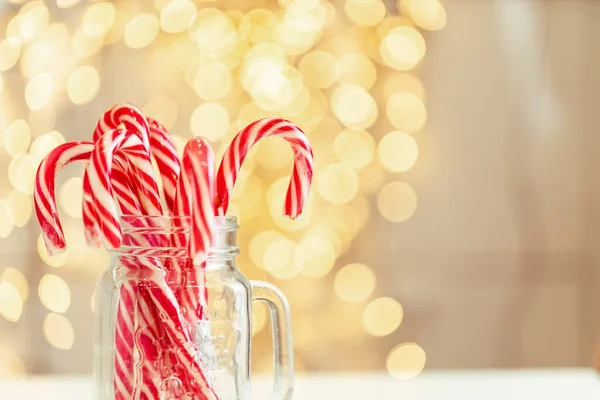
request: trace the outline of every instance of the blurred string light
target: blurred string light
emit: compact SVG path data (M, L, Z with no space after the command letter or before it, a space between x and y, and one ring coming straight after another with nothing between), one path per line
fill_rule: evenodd
M98 2L89 6L84 13L82 19L82 27L86 35L92 38L97 38L105 36L115 22L115 15L116 13L114 5L108 2Z
M76 105L82 105L88 103L95 97L99 90L100 84L100 76L97 70L91 66L83 66L76 69L69 75L67 83L67 94L70 100Z
M10 156L15 157L19 154L25 152L29 146L31 138L31 131L29 126L26 121L22 119L18 119L9 125L4 132L3 139L3 143L4 147Z
M47 342L52 346L58 349L67 350L73 347L75 336L74 328L69 320L65 316L54 313L48 313L43 321L42 328L43 334Z
M395 331L401 324L403 317L403 310L400 304L394 299L387 297L382 297L372 300L365 308L362 315L363 327L367 333L373 336L379 337L388 335Z
M17 377L25 375L27 371L26 367L21 358L11 350L4 347L0 347L0 377Z
M390 375L398 379L409 379L414 377L420 373L425 366L426 360L426 355L424 350L416 343L402 343L391 350L387 357L386 364L387 369Z
M351 303L358 303L364 301L372 294L375 289L376 281L376 276L373 270L367 266L362 264L349 264L340 269L335 276L334 285L334 290L337 296L342 300Z
M410 135L404 132L392 131L384 136L378 144L378 154L380 162L385 168L391 172L404 172L413 167L417 160L418 156L418 146L416 140Z
M220 103L206 102L197 107L192 113L190 121L190 128L194 136L203 136L212 141L216 141L222 137L227 131L229 124L229 116L227 111Z
M16 227L23 227L29 220L32 214L33 206L32 200L30 196L21 192L17 190L13 189L9 193L6 199L11 211L14 225Z
M27 301L29 294L29 290L28 283L25 277L21 271L12 267L7 267L0 275L0 283L6 283L11 285L16 288L19 293L23 303Z
M56 0L57 6L60 8L69 8L75 6L81 0Z
M0 41L0 71L4 71L8 70L14 66L17 62L20 56L21 52L21 42L19 38L15 37L9 37Z
M23 299L17 288L12 283L2 281L4 282L0 282L0 315L9 321L14 322L18 321L21 315L23 307Z
M69 307L71 299L70 290L68 284L58 276L50 274L46 274L41 279L38 286L38 293L41 303L49 310L59 313L63 313L67 311Z
M418 195L401 174L414 168L420 158L419 137L427 123L426 92L415 71L427 54L425 30L440 30L446 23L446 12L439 0L399 0L394 10L383 0L345 0L337 3L321 0L279 0L269 8L219 10L220 4L179 0L156 0L133 10L126 2L57 0L55 8L42 1L28 1L8 18L0 43L0 93L11 102L1 120L0 158L7 166L8 190L0 195L0 237L6 237L31 219L31 196L35 171L45 154L66 140L56 129L57 114L68 99L72 107L91 103L110 77L102 78L96 56L107 46L122 42L128 49L148 49L150 66L168 39L173 72L154 76L147 84L151 89L142 110L173 130L173 139L179 152L192 134L206 136L214 143L218 156L237 131L253 120L267 116L281 116L298 124L311 138L316 156L315 188L304 216L293 222L280 217L293 155L285 141L265 141L249 154L232 195L230 213L241 218L240 242L245 250L240 257L250 265L249 274L266 274L281 280L294 279L320 289L331 283L332 292L347 309L330 320L333 325L347 327L343 334L331 334L338 340L354 340L364 334L377 338L396 332L402 321L402 307L395 299L380 297L369 301L377 289L377 267L354 263L336 269L336 261L347 253L358 234L375 215L395 224L409 220L418 210ZM71 177L59 188L58 199L71 252L49 257L40 236L36 245L41 260L51 268L87 262L82 236L71 219L80 218L81 177ZM69 287L60 277L47 273L38 284L39 299L50 312L42 324L46 340L57 349L72 348L75 334L70 321L61 315L70 305ZM19 319L26 296L26 281L15 268L4 268L0 286L0 315L14 322ZM386 366L391 375L402 379L418 374L425 365L425 353L417 344L403 343L390 351ZM178 79L187 84L192 102L185 104L169 90ZM268 322L265 308L255 309L253 333L259 333ZM56 15L65 7L78 14L73 23L56 22ZM296 335L305 346L315 339L316 332L305 330ZM291 306L314 311L306 296L300 296ZM106 267L106 253L97 253L98 270ZM378 205L372 211L370 200Z
M153 14L137 14L127 24L125 29L124 38L125 44L132 49L139 49L150 45L155 39L159 33L160 23L157 17Z
M42 73L34 76L27 84L25 90L25 99L27 104L31 110L38 110L46 106L50 101L54 92L54 82L51 75L47 73Z

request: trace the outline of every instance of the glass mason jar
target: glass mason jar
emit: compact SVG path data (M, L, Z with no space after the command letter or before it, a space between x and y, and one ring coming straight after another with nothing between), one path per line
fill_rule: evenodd
M250 281L237 269L235 258L239 251L236 245L236 232L238 228L235 217L216 217L212 246L204 268L192 267L185 248L172 245L189 233L189 219L177 217L153 217L123 216L121 222L123 237L122 247L112 251L111 266L102 276L94 294L95 329L94 352L95 400L127 399L203 399L192 371L200 370L213 392L212 398L223 400L245 400L251 398L251 362L252 302L257 301L266 303L270 311L273 343L275 384L272 399L291 399L293 387L293 352L289 309L286 299L278 289L266 282ZM184 302L182 293L195 294L194 303ZM194 358L185 359L186 351ZM200 305L194 313L192 304Z

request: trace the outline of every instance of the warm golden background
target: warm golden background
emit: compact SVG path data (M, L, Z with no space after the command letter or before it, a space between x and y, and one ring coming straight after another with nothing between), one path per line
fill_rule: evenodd
M65 256L47 258L31 211L32 181L40 159L62 141L90 139L97 118L113 103L132 102L168 126L179 146L194 134L208 137L220 152L242 126L262 116L282 115L304 128L313 145L317 167L307 214L296 222L281 218L282 199L291 167L291 152L278 140L263 141L247 161L237 185L231 212L241 219L239 268L250 278L274 281L287 294L292 308L297 371L386 369L394 376L410 378L425 368L472 368L588 365L599 329L598 258L600 184L597 135L598 51L593 38L600 34L600 3L594 1L356 0L203 1L175 0L93 2L82 0L0 2L0 292L0 375L91 372L91 295L98 276L108 265L107 253L85 247L80 219L81 165L67 167L60 179L57 194L70 248ZM268 320L264 308L255 309L254 366L258 371L270 368Z

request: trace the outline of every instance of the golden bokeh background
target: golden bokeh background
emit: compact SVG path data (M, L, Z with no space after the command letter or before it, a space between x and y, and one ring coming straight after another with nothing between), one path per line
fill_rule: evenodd
M284 116L302 127L310 137L316 157L314 190L306 214L295 222L281 218L281 207L292 156L285 143L274 140L261 143L246 163L234 191L232 213L238 216L241 225L239 265L247 276L297 287L288 294L292 306L299 371L307 368L303 353L327 343L355 343L367 337L386 337L399 330L404 313L398 299L386 297L377 290L377 269L364 263L346 262L355 238L372 217L400 223L410 218L417 208L417 193L399 176L388 175L408 171L418 159L418 144L413 135L423 130L427 121L423 84L411 72L422 60L427 49L423 31L441 29L445 23L444 7L437 0L403 1L393 4L375 0L348 0L340 3L317 0L282 0L276 2L197 2L185 0L93 2L60 0L53 2L11 2L2 9L0 55L2 113L0 141L0 159L10 179L0 187L0 234L4 247L23 230L38 237L26 240L37 255L1 264L0 315L12 324L0 324L3 371L11 375L39 371L52 372L51 364L32 367L13 344L17 323L40 331L46 344L40 347L72 352L89 344L89 332L77 332L83 320L89 320L89 309L74 310L70 300L83 301L79 288L89 284L109 263L104 252L83 247L80 225L81 177L73 167L68 179L61 178L57 195L69 242L69 253L49 258L32 220L32 183L37 166L44 155L63 141L90 138L95 118L112 103L131 101L171 129L179 150L191 135L207 136L219 153L241 127L263 116ZM364 367L387 368L393 376L398 369L412 368L416 375L425 365L425 351L411 353L412 362L400 356L419 344L397 344L387 358L372 355ZM266 310L258 306L253 319L256 345L255 364L259 370L269 366ZM81 120L67 129L57 131L60 119ZM377 211L371 209L368 198L377 197ZM324 332L311 327L327 319ZM321 307L317 297L331 303L330 307ZM72 372L90 369L81 363Z
M395 284L395 260L382 261L380 249L394 246L387 236L369 237L379 226L391 235L398 226L410 224L419 210L420 193L414 180L428 180L427 171L409 175L422 160L429 169L434 156L419 149L428 141L428 89L421 80L422 66L428 64L428 44L433 37L443 36L447 18L443 0L297 0L259 1L139 0L97 1L75 0L29 1L11 0L0 5L0 169L6 178L0 184L0 376L34 373L86 373L91 371L91 297L95 282L110 263L106 252L85 246L81 224L81 166L67 166L57 183L57 196L69 250L56 258L46 255L32 209L33 178L39 162L49 150L66 141L90 139L99 115L113 103L132 102L168 127L179 150L192 135L203 135L213 143L219 156L240 128L263 116L282 116L299 125L308 134L315 153L315 177L308 208L302 218L291 222L280 215L293 155L284 141L265 140L252 151L239 175L230 210L240 221L238 266L249 278L271 281L283 289L291 304L297 371L386 369L396 379L414 378L427 366L428 347L419 341L420 314L428 311L427 300L411 298L409 305L395 288L410 285L410 274ZM259 305L254 311L254 369L267 371L271 364L268 313ZM436 366L462 366L443 359Z

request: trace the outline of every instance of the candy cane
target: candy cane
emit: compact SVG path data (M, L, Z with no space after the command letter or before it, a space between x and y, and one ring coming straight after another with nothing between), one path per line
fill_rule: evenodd
M50 255L58 254L65 250L66 246L63 230L59 219L55 196L55 183L57 174L61 171L63 167L75 161L85 160L89 159L93 144L89 142L69 142L58 146L45 157L40 164L37 171L33 197L36 215L41 228L42 234L47 250Z
M98 140L84 175L84 188L92 190L88 193L84 192L84 196L92 202L93 208L98 215L98 221L100 228L100 234L110 248L118 248L121 244L122 236L119 221L118 211L113 200L113 192L110 180L112 167L116 153L129 141L129 145L134 144L140 140L133 132L125 129L116 129L106 133ZM130 153L129 165L136 168L137 188L141 188L142 197L145 201L144 209L152 211L152 215L161 215L162 211L158 199L151 194L157 194L158 190L153 175L153 168L148 155L142 151L138 153ZM85 228L89 231L94 231L89 227Z
M152 361L145 358L156 353L154 349L158 326L150 310L149 298L144 289L140 289L137 284L126 281L120 287L120 301L117 312L117 321L115 341L117 351L115 357L115 391L127 398L129 393L127 389L132 388L131 397L136 398L142 393L151 398L156 397L159 383L151 377L157 374L153 367ZM120 157L129 156L124 161L129 165L128 172L134 171L136 178L142 178L142 182L148 181L149 185L125 185L131 178L120 169L111 169L110 188L114 190L121 212L137 215L160 215L160 203L152 176L144 174L144 168L135 169L139 164L138 158L147 161L146 150L136 136L139 146L134 139L132 145L125 145L126 137L121 146L113 150L110 157L117 163ZM87 231L98 226L98 218L106 218L105 210L98 208L94 202L92 182L87 167L83 182L86 201L84 201L84 223ZM138 245L142 244L160 246L165 243L149 243L141 236L128 239L128 245ZM138 202L130 186L147 188L141 191L142 201ZM122 259L123 264L133 270L140 267L129 259ZM133 349L137 349L140 361L134 364ZM160 267L146 261L141 261L148 267ZM102 138L96 147L101 147L106 142ZM135 328L143 323L146 329ZM135 380L142 376L142 383ZM133 137L131 133L127 131L128 137ZM127 386L122 384L124 382L131 383ZM107 140L112 139L109 133ZM134 369L139 372L134 374Z
M147 116L150 130L150 145L151 153L157 164L163 186L163 192L167 208L171 213L173 209L177 181L180 173L180 167L177 150L172 138L164 127L157 121Z
M115 105L105 112L102 117L98 120L93 136L93 141L97 142L100 137L110 130L116 129L122 124L124 128L137 133L146 149L150 152L149 127L147 121L139 109L132 105L126 104L121 105Z
M112 201L111 174L114 153L118 151L128 140L139 141L133 132L118 129L109 132L102 136L97 142L90 162L86 167L84 182L89 180L92 191L92 200L95 208L100 216L102 235L109 246L116 248L121 244L122 238L121 230L117 220L115 205ZM190 348L191 338L185 327L180 308L172 291L164 280L154 279L147 284L151 285L147 292L162 322L169 340L176 346L175 357L184 365L190 368L188 372L191 377L187 383L196 389L200 398L212 398L214 393L207 383L204 375L195 359L195 352ZM143 163L148 164L150 158L146 158ZM146 165L141 165L140 169L146 169Z
M151 118L145 118L139 109L132 105L124 104L126 105L115 105L105 113L98 121L93 137L95 143L105 133L112 129L117 129L122 123L125 128L136 132L144 145L156 162L160 174L163 187L163 193L168 210L172 211L176 187L180 169L176 147L171 137L163 126L157 121Z
M280 118L265 118L252 123L238 133L224 154L216 178L216 206L218 215L225 215L227 210L231 193L236 180L237 174L244 160L252 146L262 139L273 136L279 137L286 140L290 145L294 154L294 167L288 187L284 207L284 215L293 219L301 215L304 205L309 193L313 172L313 156L311 147L307 137L297 126L290 122Z
M174 210L174 215L191 216L191 232L189 236L189 243L186 243L187 237L177 237L178 245L187 246L192 265L185 270L186 284L181 292L180 302L187 312L187 320L204 319L204 313L207 303L207 296L203 274L198 274L198 269L205 259L212 242L212 231L214 223L214 153L210 144L206 139L198 137L189 141L185 146L182 163L183 167L179 181ZM201 287L205 287L203 291L199 291Z
M39 222L42 227L42 233L49 253L54 254L59 250L63 250L66 246L64 235L57 212L55 193L55 185L56 177L63 167L75 161L88 160L95 144L89 142L71 142L59 146L49 153L43 160L38 169L34 190L34 198L36 214ZM119 322L115 340L117 350L115 366L115 388L118 398L130 399L133 388L131 373L132 352L134 343L132 316L140 315L144 321L152 321L148 308L143 308L140 302L136 309L134 300L137 296L137 288L126 282L120 288L120 301L117 318ZM117 162L115 171L115 177L122 180L113 182L118 189L115 190L119 204L123 212L132 213L139 209L129 187L125 183L123 167ZM151 394L157 391L157 385L147 381L145 386L147 394ZM138 311L135 315L132 310ZM128 330L122 329L128 326Z

